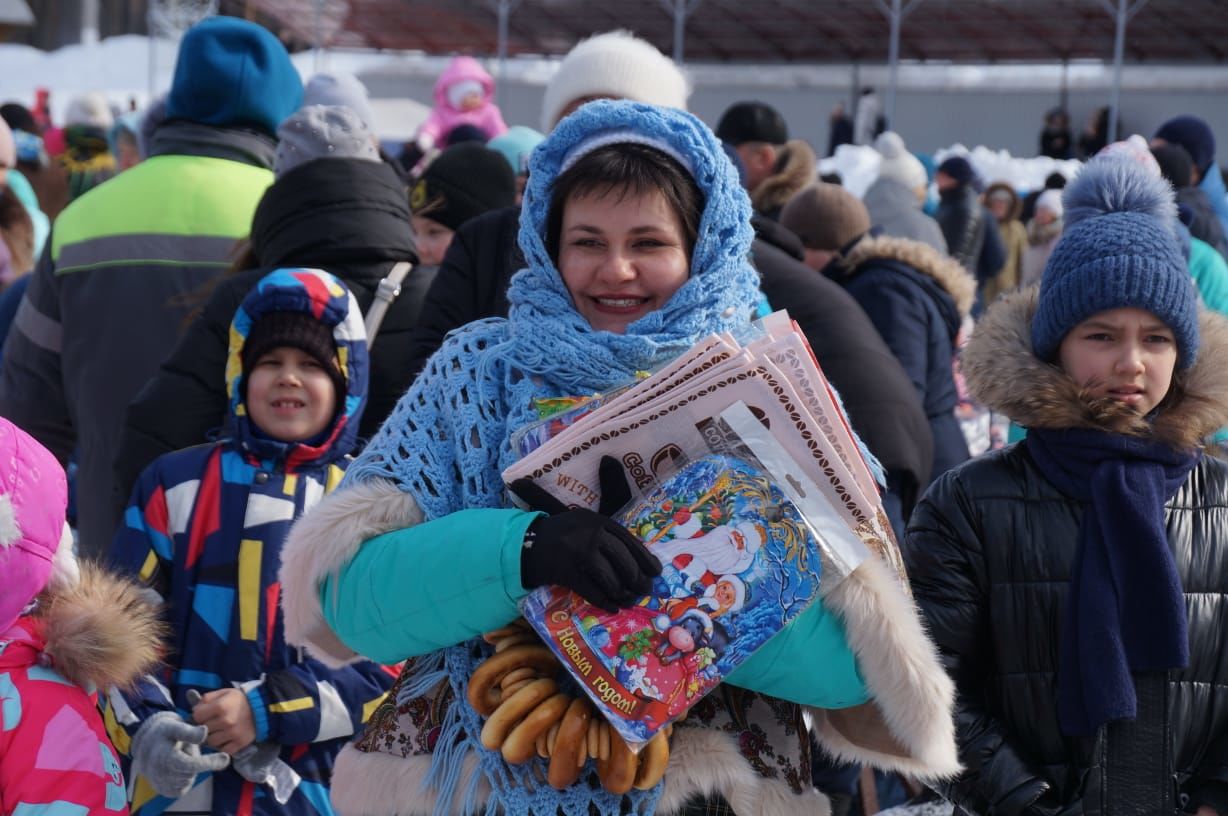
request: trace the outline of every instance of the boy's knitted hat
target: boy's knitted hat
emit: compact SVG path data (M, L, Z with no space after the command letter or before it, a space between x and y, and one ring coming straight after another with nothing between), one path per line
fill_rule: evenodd
M514 173L502 155L477 142L464 142L448 148L429 165L410 193L410 206L414 214L429 218L453 230L458 229L466 221L488 211L513 206L515 202L516 186Z
M855 196L838 184L817 183L809 186L800 191L786 204L781 213L780 223L800 237L804 246L809 249L836 251L868 231L871 226L871 220L865 205Z
M617 30L596 35L577 44L568 53L547 85L542 104L542 132L549 133L562 117L562 112L575 100L590 97L626 99L685 111L690 90L685 76L675 63L650 43L635 36L627 31Z
M1173 232L1176 210L1171 186L1130 159L1113 155L1095 157L1064 191L1065 230L1048 261L1042 277L1037 308L1031 327L1033 353L1042 360L1052 361L1065 335L1077 324L1100 311L1126 307L1139 308L1157 315L1174 333L1179 353L1178 367L1187 368L1196 360L1199 344L1197 300L1192 280Z
M254 324L242 349L242 364L245 380L260 357L276 348L289 347L299 349L313 357L327 373L334 386L338 405L345 394L346 383L337 363L337 350L331 328L308 314L296 311L272 311L259 318Z
M301 80L284 46L270 31L255 23L232 17L219 16L208 18L190 28L182 40L166 107L167 119L182 119L214 126L255 126L272 136L280 124L300 106L303 93Z
M1215 160L1216 146L1214 133L1206 122L1198 117L1183 115L1174 118L1164 123L1154 134L1154 139L1160 139L1166 142L1180 145L1186 149L1195 165L1203 174Z
M874 147L882 156L877 177L895 180L911 190L928 185L928 178L925 168L919 160L908 151L901 137L896 132L886 131L876 138Z
M0 614L0 635L5 632L40 593L49 586L70 585L80 577L72 552L72 536L65 520L67 501L67 484L64 470L50 452L30 436L8 420L0 418L0 513Z
M380 158L370 132L357 112L345 106L310 105L300 109L282 123L277 132L278 140L274 161L274 173L279 178L300 165L321 158L347 158L379 162Z

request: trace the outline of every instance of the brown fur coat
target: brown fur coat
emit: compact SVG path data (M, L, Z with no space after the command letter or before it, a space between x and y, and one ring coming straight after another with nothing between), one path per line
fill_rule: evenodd
M962 367L971 391L982 403L1025 427L1054 428L1086 428L1154 439L1184 450L1200 446L1205 437L1228 424L1228 371L1223 362L1228 351L1228 319L1200 309L1201 347L1197 361L1190 369L1177 375L1156 419L1150 423L1124 404L1110 398L1095 399L1056 365L1045 363L1032 354L1031 323L1036 307L1038 290L1034 287L1002 297L982 318L963 352Z

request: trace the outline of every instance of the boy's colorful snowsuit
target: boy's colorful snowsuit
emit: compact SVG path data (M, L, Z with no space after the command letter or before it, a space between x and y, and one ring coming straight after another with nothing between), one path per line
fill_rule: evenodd
M231 435L223 441L166 454L147 468L136 486L112 549L112 559L161 594L173 632L168 669L160 677L146 677L132 694L113 695L105 711L109 731L130 770L130 742L145 718L159 711L175 711L190 721L187 690L209 691L235 686L247 692L259 741L282 744L281 758L302 778L288 802L278 806L268 790L242 778L233 768L197 779L196 785L173 809L216 814L332 814L327 789L334 758L348 737L357 732L386 694L396 674L370 661L333 670L284 643L277 576L282 543L291 523L339 483L353 448L367 389L368 360L361 315L351 294L332 277L313 270L277 270L262 280L242 303L232 324L227 379L231 410ZM347 385L335 420L317 444L280 442L267 437L247 418L240 353L254 323L269 311L301 311L332 327L340 368ZM148 782L136 774L129 790L133 813L154 816L168 810L174 801L156 795Z

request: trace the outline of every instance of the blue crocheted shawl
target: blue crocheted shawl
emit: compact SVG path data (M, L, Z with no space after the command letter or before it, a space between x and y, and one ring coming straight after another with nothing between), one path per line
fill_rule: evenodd
M598 101L586 105L562 122L533 153L521 217L520 245L529 266L515 274L509 290L510 318L477 321L451 334L357 461L347 470L346 483L383 478L412 495L428 520L467 508L508 506L500 472L515 460L509 440L512 432L536 419L533 399L592 394L628 382L639 370L650 370L678 356L705 335L746 326L758 299L758 276L749 263L751 207L736 172L711 130L689 113L622 101ZM566 156L576 145L602 133L630 130L666 144L689 164L706 201L692 258L690 278L661 309L631 324L623 335L593 330L576 309L544 245L551 186ZM492 788L486 813L588 816L590 803L603 813L623 813L619 799L579 783L560 793L533 780L531 766L512 768L478 742L482 721L466 702L466 682L483 654L474 642L448 648L421 662L402 688L402 700L426 693L447 676L456 694L436 747L429 779L443 813L457 792L465 797L461 812L474 813L477 774L464 792L456 790L465 755L474 751ZM660 791L656 790L630 795L627 803L635 813L651 814Z

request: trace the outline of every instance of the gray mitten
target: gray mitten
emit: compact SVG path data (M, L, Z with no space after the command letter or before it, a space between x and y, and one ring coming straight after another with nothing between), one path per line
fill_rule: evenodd
M237 752L233 757L233 768L244 778L255 783L269 786L278 804L285 804L299 783L300 778L293 769L280 759L280 745L273 743L253 743Z
M159 712L147 719L138 730L132 741L131 752L134 773L143 776L160 796L179 799L189 791L199 773L224 770L229 764L231 758L223 753L202 754L200 749L207 737L207 727L187 724L174 712Z

